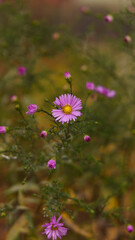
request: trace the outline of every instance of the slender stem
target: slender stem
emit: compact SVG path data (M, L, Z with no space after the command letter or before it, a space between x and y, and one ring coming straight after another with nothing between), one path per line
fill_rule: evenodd
M69 83L70 87L70 92L72 95L72 82Z
M43 112L48 115L52 117L53 119L53 116L45 110L41 109L37 111L39 112Z

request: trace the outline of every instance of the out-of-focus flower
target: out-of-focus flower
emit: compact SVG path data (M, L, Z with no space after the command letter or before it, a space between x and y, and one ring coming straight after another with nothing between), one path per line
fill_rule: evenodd
M127 231L130 232L130 233L134 231L134 229L132 225L128 225L127 227Z
M107 90L102 86L100 85L96 87L95 90L97 92L101 94L105 94L105 90Z
M24 66L20 66L19 68L18 66L17 72L18 70L18 75L24 75L25 77L27 70Z
M54 40L58 40L60 38L60 34L58 32L54 32L52 35L52 39Z
M132 40L130 36L128 35L127 34L124 38L124 40L126 43L130 43Z
M27 108L28 108L28 112L25 113L27 114L33 114L38 110L38 106L34 104L30 104Z
M86 88L89 90L94 90L95 88L95 87L94 83L90 82L86 82Z
M106 97L111 98L112 98L116 95L116 91L107 89L106 94L105 92Z
M99 86L96 87L95 90L97 92L103 95L104 95L109 98L113 98L116 94L116 91L112 90L109 89L99 85Z
M83 64L85 65L82 65L80 69L82 70L80 71L86 72L88 69L87 65Z
M85 143L86 142L90 142L91 141L91 137L89 135L85 135L84 138Z
M109 14L105 16L104 19L107 23L109 23L113 21L113 16L110 14Z
M89 7L85 6L81 6L80 10L81 10L82 13L86 14L90 13L90 11Z
M66 72L64 73L65 79L70 79L71 78L71 74L68 72Z
M41 131L40 135L42 138L46 138L47 136L47 131Z
M0 126L0 133L6 133L6 127L4 126Z
M48 162L48 165L49 169L56 169L56 161L54 159L50 159Z
M11 102L15 102L18 101L18 97L16 95L12 95L10 98Z
M57 109L53 109L52 112L53 117L57 120L56 121L62 122L63 125L65 122L69 123L69 121L73 120L74 122L77 118L77 117L82 115L83 114L79 111L82 109L82 104L81 99L77 98L77 97L70 94L65 94L60 96L58 96L60 97L55 99L54 104L59 108Z
M63 223L59 223L59 222L62 217L62 214L58 219L57 221L55 216L51 218L51 222L49 223L47 223L44 225L41 226L46 228L45 229L43 233L41 234L46 234L47 238L48 239L52 238L52 240L57 240L57 238L58 238L62 239L60 238L64 236L68 233L67 232L68 229L62 226L64 225Z

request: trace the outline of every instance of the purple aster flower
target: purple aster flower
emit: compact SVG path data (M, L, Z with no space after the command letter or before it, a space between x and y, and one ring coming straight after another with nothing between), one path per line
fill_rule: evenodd
M64 73L65 79L70 79L71 78L71 74L68 72L66 72Z
M124 37L124 41L127 43L130 43L132 39L131 38L131 37L127 35L127 36Z
M27 71L25 67L23 66L19 66L21 67L18 67L17 71L18 69L18 75L24 75L25 76L26 75L26 71Z
M58 99L57 97L54 103L57 107L58 105L58 109L53 109L52 112L53 117L57 120L56 121L62 122L63 125L65 122L69 123L69 121L73 120L74 122L77 118L77 117L82 115L83 114L79 111L82 109L82 104L81 99L77 98L77 97L70 94L66 94L59 96L59 98Z
M96 87L95 90L97 92L101 94L105 94L106 90L107 89L102 86L100 85Z
M85 135L84 137L84 141L87 142L91 141L91 137L89 135Z
M48 162L48 165L49 169L56 169L56 161L54 159L50 159Z
M28 108L28 112L25 113L27 114L33 114L38 110L38 106L34 104L30 104L27 108Z
M10 98L11 102L16 102L18 99L19 98L15 95L12 95Z
M106 15L104 18L104 20L108 23L112 22L113 20L113 16L109 14L110 15Z
M0 126L0 133L6 133L6 127L4 126Z
M51 218L51 222L49 223L47 223L44 225L41 226L46 228L45 229L43 233L41 234L46 234L47 238L48 239L52 238L52 240L57 240L57 238L60 238L61 240L61 237L66 235L67 233L67 231L68 229L62 226L64 225L63 223L59 223L59 222L62 217L62 214L58 219L57 221L55 216Z
M47 131L41 131L40 136L43 138L47 137Z
M95 88L95 87L94 83L90 82L86 82L86 88L89 90L94 90Z
M128 225L127 227L127 231L130 233L134 231L134 229L132 225Z
M112 98L116 95L116 91L108 89L107 88L105 95L107 96L105 97Z
M116 94L117 93L113 90L111 90L109 89L99 85L99 86L96 87L95 90L97 92L103 95L104 95L109 98L113 98Z

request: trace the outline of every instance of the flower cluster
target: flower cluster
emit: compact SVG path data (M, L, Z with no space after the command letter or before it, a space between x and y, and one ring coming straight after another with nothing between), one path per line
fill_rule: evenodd
M100 94L104 95L109 98L112 98L116 95L116 91L115 90L111 90L100 85L96 87L95 87L94 83L90 82L86 82L86 88L89 90L94 90Z

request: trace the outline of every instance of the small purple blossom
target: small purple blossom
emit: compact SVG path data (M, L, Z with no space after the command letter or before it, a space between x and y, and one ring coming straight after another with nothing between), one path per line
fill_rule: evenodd
M18 99L19 98L15 95L12 95L10 98L11 102L16 102Z
M47 136L47 131L41 131L40 135L42 138L46 138Z
M134 231L134 229L132 225L128 225L127 227L127 231L130 233Z
M70 79L71 78L71 74L68 72L66 72L64 73L65 79Z
M127 43L130 43L132 39L131 38L131 37L127 35L124 37L124 41Z
M107 23L109 23L113 21L113 16L109 14L105 16L104 19Z
M56 221L56 217L55 216L51 218L51 222L49 223L47 223L41 226L46 228L45 229L43 233L41 234L46 234L47 238L48 239L52 238L52 240L57 240L57 238L61 239L61 237L66 235L67 233L68 228L67 230L67 228L63 227L64 223L59 223L60 219L61 221L62 216L62 214Z
M103 95L104 95L109 98L113 98L116 94L116 91L112 90L111 90L100 85L96 87L95 90L97 92Z
M25 67L24 66L20 66L19 68L18 66L17 72L18 70L18 75L24 75L25 76L26 75L26 71L27 71Z
M107 89L109 90L105 93L106 97L111 98L112 98L116 95L116 91L112 90Z
M56 161L54 159L50 159L48 162L48 165L49 169L56 169Z
M84 138L85 143L86 142L90 142L91 141L91 137L89 135L85 135Z
M77 97L70 94L65 94L60 96L58 96L60 97L55 99L54 103L57 107L57 109L53 109L52 112L53 117L57 120L56 121L62 122L63 125L65 122L69 123L69 121L73 120L74 122L77 118L77 117L82 115L83 114L79 111L82 109L82 104L81 99L77 98Z
M27 114L33 114L38 110L38 106L34 104L30 104L27 108L28 108L28 112L25 113Z
M94 90L95 88L95 87L94 83L90 82L86 82L86 88L89 90Z
M97 92L101 94L105 94L105 90L107 90L102 86L100 85L96 87L95 90Z
M0 133L6 133L6 127L4 126L0 126Z

